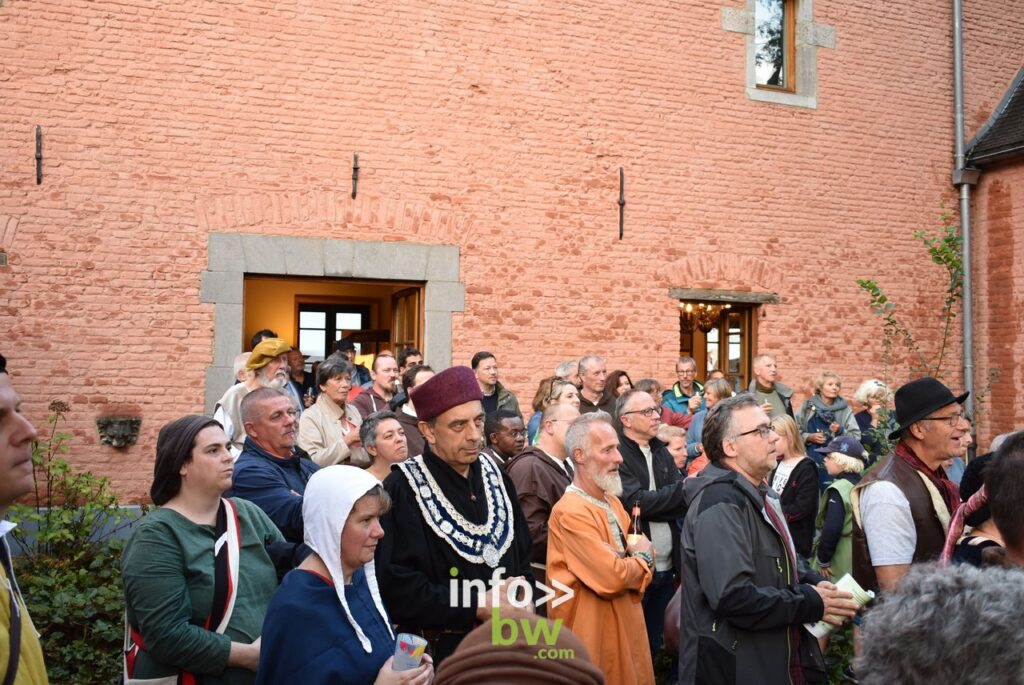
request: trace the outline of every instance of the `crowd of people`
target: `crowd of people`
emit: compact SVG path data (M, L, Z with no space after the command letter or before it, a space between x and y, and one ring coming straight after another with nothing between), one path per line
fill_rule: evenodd
M1016 651L982 644L967 620L950 616L970 611L1015 636L1014 612L1022 610L1020 566L1024 566L1024 432L1001 436L992 452L963 464L971 439L964 399L934 377L912 380L893 392L875 378L864 382L848 402L836 373L817 374L813 395L796 408L773 355L756 356L750 386L737 389L717 370L700 382L694 359L681 357L671 386L613 369L597 354L558 364L539 384L527 418L514 394L501 384L496 355L481 350L469 364L433 372L416 349L377 353L368 369L355 361L355 344L342 339L336 352L308 371L304 356L270 331L261 331L236 364L236 383L225 391L212 417L186 416L164 425L159 434L150 496L157 508L137 523L121 558L126 610L125 683L560 683L653 684L660 652L666 652L670 681L682 683L827 683L824 654L829 638L804 626L853 622L857 657L844 676L850 682L1024 682L1024 665ZM0 644L10 647L0 667L12 683L46 683L39 641L18 592L5 541L0 546ZM31 488L31 444L36 432L24 418L0 356L0 512ZM992 656L984 680L965 644ZM941 650L931 649L932 628L941 634Z

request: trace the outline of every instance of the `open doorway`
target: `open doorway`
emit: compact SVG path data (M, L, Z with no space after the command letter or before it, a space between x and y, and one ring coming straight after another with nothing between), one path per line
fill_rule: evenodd
M721 370L737 393L746 389L750 381L757 305L707 301L680 301L680 356L692 356L697 365L697 378L703 383L712 370Z
M269 328L307 355L307 370L333 352L335 342L343 337L352 338L356 345L358 361L369 367L374 356L386 348L395 353L405 347L422 347L424 283L420 282L281 276L246 274L244 278L243 299L243 341L247 343L255 332Z

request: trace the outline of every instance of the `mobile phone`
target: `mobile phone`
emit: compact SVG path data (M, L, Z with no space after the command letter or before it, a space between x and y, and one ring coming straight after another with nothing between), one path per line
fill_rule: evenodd
M407 633L401 633L397 636L392 666L393 670L399 671L410 670L419 667L423 659L427 644L427 640L418 635Z

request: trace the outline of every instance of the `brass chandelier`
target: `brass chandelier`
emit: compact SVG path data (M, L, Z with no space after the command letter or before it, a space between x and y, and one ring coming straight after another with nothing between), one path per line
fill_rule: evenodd
M723 304L699 302L695 304L690 302L680 302L680 322L681 330L691 334L695 328L706 334L718 326L723 311L732 307L728 304Z

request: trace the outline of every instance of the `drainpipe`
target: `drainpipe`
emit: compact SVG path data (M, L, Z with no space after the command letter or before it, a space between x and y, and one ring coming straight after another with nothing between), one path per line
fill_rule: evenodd
M959 188L959 206L961 222L963 277L962 301L963 311L962 321L963 331L963 373L965 390L972 391L965 403L965 411L973 417L974 399L973 337L971 246L971 223L970 204L971 186L977 183L980 172L976 169L965 168L964 134L963 43L962 0L953 0L953 59L955 135L955 162L953 174L953 184Z

